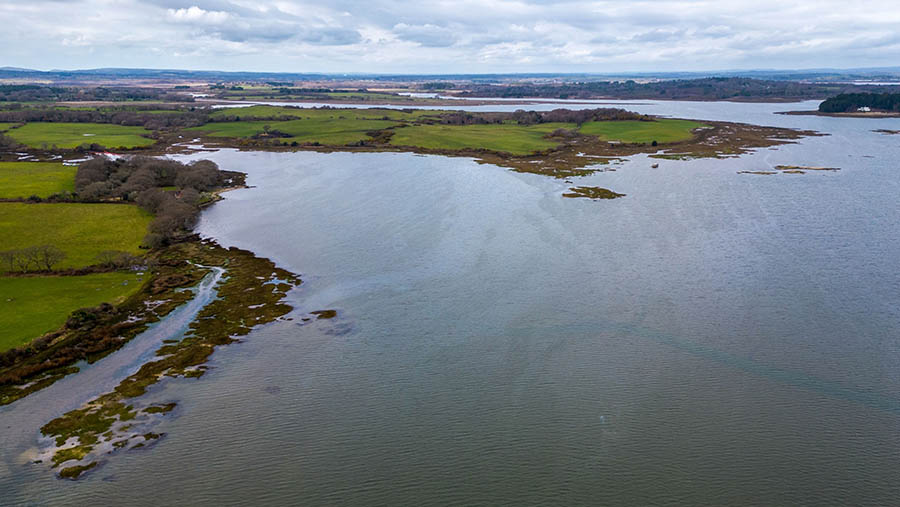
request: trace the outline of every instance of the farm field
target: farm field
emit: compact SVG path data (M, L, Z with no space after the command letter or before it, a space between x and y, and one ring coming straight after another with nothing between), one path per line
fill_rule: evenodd
M55 193L67 191L74 191L74 176L77 168L59 163L31 162L0 162L0 198L25 198L35 195L43 198Z
M543 137L559 128L574 128L574 124L556 123L544 123L535 125L501 124L477 125L416 125L396 129L391 141L391 145L420 147L430 149L445 149L449 150L470 149L483 149L520 155L527 154L557 146L558 142Z
M115 250L140 253L139 248L152 218L150 214L132 205L65 203L44 203L38 204L16 203L0 203L0 251L16 249L47 244L54 245L66 253L66 258L56 268L73 268L94 264L97 254L106 250Z
M69 314L76 309L97 305L104 302L116 303L137 291L142 283L137 274L114 272L74 276L0 277L0 352L23 345L45 333L58 329L66 320Z
M598 136L601 140L646 144L651 143L655 140L659 143L669 143L687 140L692 138L694 129L704 125L696 121L675 119L659 119L654 121L604 121L590 122L583 124L579 130L582 134Z
M143 127L90 123L69 123L33 122L9 131L5 134L21 143L33 148L55 147L62 148L73 148L86 143L95 143L108 148L132 148L152 145L154 140L141 136L151 132Z

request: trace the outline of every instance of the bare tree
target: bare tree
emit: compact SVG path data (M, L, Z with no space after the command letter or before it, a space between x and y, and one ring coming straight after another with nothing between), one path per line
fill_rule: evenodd
M33 247L35 250L35 262L42 268L49 271L57 264L66 258L66 253L61 250L57 247L53 245L40 245L42 246Z
M115 268L122 268L131 267L139 264L143 261L140 257L124 251L111 250L107 250L99 253L96 258L98 264L106 267Z
M53 245L41 245L28 247L23 249L11 250L0 252L0 270L8 272L17 271L23 273L39 270L45 270L49 271L66 257L65 253L57 247Z
M13 250L13 259L16 270L22 273L28 272L31 268L32 263L31 252L28 251L28 249L22 249L18 250Z

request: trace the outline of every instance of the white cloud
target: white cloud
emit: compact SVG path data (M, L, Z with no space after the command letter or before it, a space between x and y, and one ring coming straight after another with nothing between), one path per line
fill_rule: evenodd
M188 8L168 9L168 19L177 23L193 23L215 25L219 25L228 21L230 16L228 12L220 11L207 11L196 6L192 6Z

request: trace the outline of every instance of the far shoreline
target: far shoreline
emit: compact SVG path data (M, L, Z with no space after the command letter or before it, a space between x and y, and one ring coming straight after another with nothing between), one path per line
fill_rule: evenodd
M896 113L892 112L856 112L830 113L813 110L806 111L787 111L777 112L774 114L784 115L807 116L836 117L834 118L868 118L872 119L893 118L900 118L900 112Z

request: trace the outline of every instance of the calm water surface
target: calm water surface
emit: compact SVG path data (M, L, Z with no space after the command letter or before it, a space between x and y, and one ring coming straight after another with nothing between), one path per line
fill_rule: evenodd
M163 383L150 397L181 402L173 418L159 427L168 434L155 448L115 456L80 483L58 481L38 465L26 464L22 454L36 444L41 421L14 405L1 410L0 504L115 505L171 504L426 505L898 505L900 490L900 139L871 132L875 128L900 129L900 120L840 119L773 115L794 105L642 101L627 108L657 114L817 129L832 134L730 160L662 161L656 170L644 155L575 183L608 187L629 196L605 202L561 199L566 183L455 158L394 154L214 152L188 158L211 158L227 169L246 171L254 188L234 192L203 215L199 231L225 244L249 248L303 275L304 285L291 294L296 320L262 327L238 344L218 350L204 378ZM764 170L778 164L837 166L841 172L767 176L735 174L739 170ZM337 320L300 325L306 311L337 308Z

